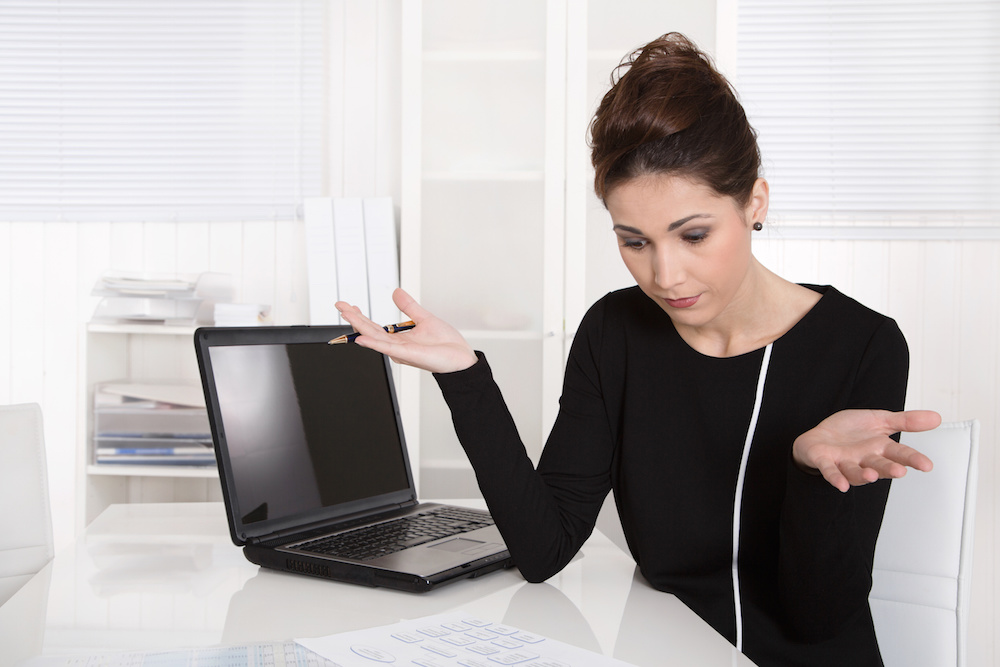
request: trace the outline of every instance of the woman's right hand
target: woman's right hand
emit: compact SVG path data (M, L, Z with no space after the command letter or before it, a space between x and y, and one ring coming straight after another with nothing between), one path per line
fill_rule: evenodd
M354 343L387 355L395 362L438 373L454 372L471 367L478 359L473 349L456 329L423 308L404 290L397 288L392 295L394 303L416 325L410 330L391 334L365 316L356 306L340 301L335 304L342 317L361 335L355 339Z

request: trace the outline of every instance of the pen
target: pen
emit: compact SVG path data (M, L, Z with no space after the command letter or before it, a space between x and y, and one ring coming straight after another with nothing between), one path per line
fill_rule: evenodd
M408 330L413 328L416 324L412 321L408 321L402 323L392 324L382 327L387 333L394 333ZM329 341L328 344L338 344L352 342L361 334L356 332L349 334L343 335Z

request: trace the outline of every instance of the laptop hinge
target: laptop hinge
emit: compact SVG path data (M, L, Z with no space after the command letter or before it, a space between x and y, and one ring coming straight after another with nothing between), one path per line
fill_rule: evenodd
M381 516L412 507L419 504L417 500L413 499L404 502L389 504L375 511L371 510L349 514L309 524L297 526L254 537L244 536L245 544L266 544L270 542L282 540L289 536L300 536L307 539L310 533L320 533L330 530L332 526L337 530L349 528L354 524L365 523L374 520L378 520Z

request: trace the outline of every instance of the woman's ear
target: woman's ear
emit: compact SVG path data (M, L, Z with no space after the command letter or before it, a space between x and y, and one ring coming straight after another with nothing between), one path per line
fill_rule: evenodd
M758 178L755 182L752 190L750 200L745 210L746 219L749 224L758 223L763 223L766 219L769 203L769 186L767 182L764 178Z

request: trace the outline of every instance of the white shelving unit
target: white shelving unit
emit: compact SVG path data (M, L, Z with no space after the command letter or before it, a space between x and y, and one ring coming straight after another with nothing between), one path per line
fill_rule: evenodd
M199 378L193 343L193 327L146 324L91 324L87 324L82 334L80 357L84 366L81 373L81 428L77 467L80 479L78 486L78 526L83 528L112 503L221 500L217 469L213 466L96 464L94 450L94 386L103 382L145 382L166 381L198 384Z
M486 353L530 455L536 461L556 414L568 344L588 305L609 290L633 284L618 255L608 215L593 193L586 135L592 113L609 85L611 71L627 52L662 33L681 30L710 48L714 42L715 5L696 6L679 0L544 0L414 0L402 4L403 97L402 107L401 281L424 306L460 328L473 345ZM478 497L474 476L452 430L450 416L432 377L404 367L400 381L401 409L423 496Z
M403 4L403 77L401 281L424 306L458 327L473 345L487 354L530 455L536 459L555 414L564 357L564 240L566 2L525 0L503 3L427 0ZM403 368L400 381L401 405L409 445L419 466L421 494L428 497L479 497L478 487L451 426L451 418L431 375Z

